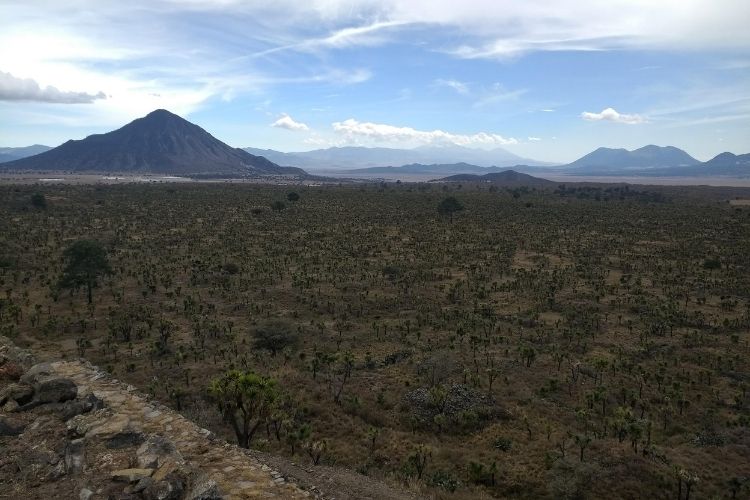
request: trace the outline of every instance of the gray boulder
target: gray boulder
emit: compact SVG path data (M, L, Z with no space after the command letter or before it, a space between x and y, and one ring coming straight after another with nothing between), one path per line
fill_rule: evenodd
M34 387L34 400L41 404L62 402L75 399L77 395L77 386L72 380L61 377L56 377L52 378L46 378L39 381Z
M46 362L44 363L40 363L33 366L28 370L20 378L20 382L33 386L37 383L42 379L51 377L53 373L51 364Z
M25 427L23 423L1 416L0 417L0 436L16 436L20 434L24 431Z
M217 484L213 479L201 478L195 482L192 488L186 497L189 500L221 500L225 497L221 493Z
M165 464L166 461L178 462L182 460L182 456L171 441L161 436L153 434L137 449L136 455L139 467L146 468L158 468Z

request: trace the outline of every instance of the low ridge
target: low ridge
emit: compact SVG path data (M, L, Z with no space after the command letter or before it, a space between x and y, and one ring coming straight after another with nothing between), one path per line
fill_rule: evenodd
M518 187L522 186L537 187L554 186L555 182L545 179L518 172L514 170L504 170L506 171L489 173L484 175L466 174L460 174L447 177L439 180L442 182L487 182L508 187Z
M38 144L34 144L34 145L22 147L0 147L0 163L3 163L20 159L35 155L52 149L51 147Z

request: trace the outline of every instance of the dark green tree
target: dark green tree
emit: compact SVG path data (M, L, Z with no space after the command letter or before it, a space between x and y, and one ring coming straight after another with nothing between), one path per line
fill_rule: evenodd
M291 202L295 202L299 200L300 198L299 194L295 192L289 192L287 196L287 200Z
M711 271L722 268L721 267L721 262L719 259L715 258L708 258L704 260L703 264L703 268L708 270Z
M275 211L279 212L285 209L286 207L285 203L282 201L277 201L279 200L272 202L270 206L273 211Z
M33 193L30 198L32 206L41 209L45 209L47 206L47 202L46 198L43 194L39 193Z
M253 332L254 336L254 346L259 349L264 349L270 351L273 357L280 351L286 348L295 346L299 340L297 332L293 325L281 320L272 320L260 326Z
M88 304L92 304L92 289L97 286L97 280L100 276L112 274L105 249L99 242L91 240L79 240L74 243L63 252L63 257L66 262L66 266L60 279L59 288L70 288L75 289L85 285L87 291Z
M457 212L464 210L463 205L454 197L447 197L440 202L437 207L438 213L442 216L449 216L451 223L453 220L453 215Z

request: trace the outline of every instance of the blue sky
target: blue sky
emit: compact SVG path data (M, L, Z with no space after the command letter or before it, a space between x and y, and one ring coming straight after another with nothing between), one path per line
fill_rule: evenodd
M228 144L292 151L347 145L402 147L451 144L485 148L501 147L524 156L547 161L570 161L600 146L636 148L650 143L680 147L702 160L724 151L750 153L750 3L745 0L604 0L596 2L541 0L533 2L475 0L345 1L328 0L292 1L187 0L110 2L85 0L12 2L0 0L0 147L42 143L51 145L116 128L159 107L185 116Z

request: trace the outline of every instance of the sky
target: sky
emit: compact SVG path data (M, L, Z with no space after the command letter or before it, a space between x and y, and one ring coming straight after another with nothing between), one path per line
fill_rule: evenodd
M649 144L678 146L702 161L724 151L750 153L750 0L524 0L361 0L132 0L0 1L0 146L51 145L112 130L161 107L183 116L232 146L297 151L348 145L397 147L458 145L489 149L500 147L536 160L569 162L600 146L632 149Z

